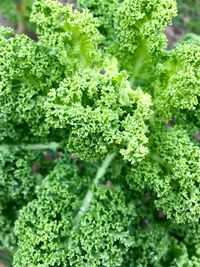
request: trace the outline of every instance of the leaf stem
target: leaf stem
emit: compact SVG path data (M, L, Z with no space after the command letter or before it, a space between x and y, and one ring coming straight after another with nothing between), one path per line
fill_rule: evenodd
M77 214L74 219L75 225L75 226L79 226L78 225L82 217L87 211L93 198L94 194L90 189L89 189L86 194L85 198L84 198L81 206ZM113 160L116 154L114 153L112 154L108 154L100 167L98 168L97 173L94 180L93 179L93 184L96 185L98 184L100 180L105 174L107 170L107 169Z
M10 147L18 148L26 150L46 150L48 149L53 150L57 150L59 146L59 144L55 142L50 142L52 143L44 144L24 144L14 145L10 145L6 144L0 145L0 152L2 152L6 150Z

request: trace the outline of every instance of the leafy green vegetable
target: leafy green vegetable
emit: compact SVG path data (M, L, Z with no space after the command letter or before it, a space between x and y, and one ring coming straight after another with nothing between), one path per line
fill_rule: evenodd
M161 114L164 118L169 119L175 115L177 110L194 110L198 104L200 92L200 71L199 67L200 63L200 47L198 43L198 39L193 37L189 42L182 40L183 43L176 46L169 54L167 59L164 64L158 64L158 71L159 79L156 80L155 89L155 102L157 109Z
M56 168L44 181L41 188L38 193L37 198L21 211L20 215L20 219L16 225L16 233L20 236L19 245L14 262L14 266L24 266L28 265L33 266L45 265L50 266L82 266L86 265L95 266L121 266L123 255L125 255L131 243L131 237L128 230L129 225L134 217L134 203L129 203L125 200L125 196L119 187L113 188L108 188L103 185L95 185L91 187L92 200L87 212L82 214L81 221L77 220L77 216L84 208L82 200L90 183L90 178L80 176L77 172L77 167L68 164L64 162Z
M199 181L200 169L200 148L192 143L186 130L181 126L175 126L171 128L161 127L155 125L153 136L149 139L150 147L150 152L147 158L139 164L131 169L127 177L130 185L133 189L138 188L138 189L147 188L152 190L157 193L157 198L155 202L157 208L162 209L168 218L174 219L177 223L198 222L200 216L199 189L200 185Z
M35 0L32 7L31 22L36 26L37 38L33 40L24 34L18 34L8 28L0 27L0 185L2 189L0 193L0 249L9 250L13 255L15 267L52 267L76 266L107 267L157 266L196 267L200 265L200 229L199 225L200 213L200 102L199 82L200 78L200 47L199 36L190 34L184 37L170 50L166 50L167 42L164 30L176 14L176 2L172 0L127 0L123 1L79 0L76 8L69 4L65 5L51 0Z
M123 157L133 163L146 155L148 150L145 146L147 139L145 135L147 131L145 122L149 117L151 100L149 95L143 93L141 89L132 90L129 83L125 72L118 73L118 71L112 68L111 70L104 69L105 73L102 76L101 72L90 69L86 69L82 72L76 74L71 78L64 80L57 89L50 90L49 99L46 104L47 116L47 120L56 127L64 128L69 128L70 134L67 147L70 152L75 154L80 158L84 158L90 160L94 160L102 158L105 154L119 150Z

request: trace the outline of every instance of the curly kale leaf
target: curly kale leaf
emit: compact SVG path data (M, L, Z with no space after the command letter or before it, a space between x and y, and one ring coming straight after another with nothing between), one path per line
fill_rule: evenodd
M157 0L138 0L134 1L130 0L124 0L118 7L114 17L114 26L115 32L114 34L115 38L113 47L111 47L111 51L116 55L123 69L127 69L131 74L134 80L139 79L144 75L144 69L147 64L151 66L157 56L162 49L167 47L167 39L164 33L165 26L171 23L172 19L176 14L176 2L172 0L163 1Z
M91 160L96 160L104 157L107 153L118 151L122 154L123 158L128 160L133 163L145 156L148 151L145 145L147 142L146 134L148 130L146 123L151 113L150 108L151 104L151 100L149 95L142 92L140 88L136 90L132 90L128 81L126 73L107 69L103 72L89 69L87 69L82 72L76 73L73 77L66 79L61 83L59 88L51 90L49 94L49 98L45 105L47 112L47 122L54 127L69 129L70 134L67 147L70 152L81 158Z
M105 183L97 185L91 185L91 175L81 174L73 164L64 161L56 167L52 173L44 180L42 186L38 192L37 199L31 202L20 212L20 216L16 224L16 233L19 239L18 248L14 257L14 266L37 266L41 265L50 266L142 266L189 266L194 267L198 266L200 259L198 254L199 234L199 226L196 224L181 226L174 225L165 219L159 219L156 214L157 212L151 202L143 201L144 195L134 192L130 192L127 188L125 192L116 184L109 185ZM82 200L88 191L89 187L92 194L92 198L87 209L84 209ZM83 211L81 219L77 222L76 218L81 209ZM193 234L197 234L194 240Z
M66 65L73 70L75 64L75 68L84 67L92 64L92 63L97 57L97 46L101 39L101 37L97 29L98 24L97 21L89 12L85 11L81 13L70 5L63 6L65 5L54 1L48 0L42 1L38 0L34 1L31 16L31 21L37 24L36 25L39 40L41 45L49 49L49 54L57 58L61 64Z
M200 47L198 44L198 38L193 39L188 44L188 41L184 40L179 44L171 51L169 53L165 62L159 63L157 69L158 76L155 82L154 101L156 109L160 116L166 120L176 116L177 111L194 110L197 106L199 102L200 90Z
M161 209L166 213L167 217L176 221L176 223L198 222L200 216L199 199L200 185L199 181L200 169L200 148L193 143L190 138L187 131L181 126L176 126L172 128L160 127L156 124L156 129L154 129L154 133L150 139L150 152L149 156L131 170L127 177L129 183L131 187L140 189L144 188L148 188L157 193L156 206Z
M89 9L89 10L94 16L98 18L99 25L98 28L102 34L106 37L104 41L104 43L108 41L111 41L113 33L114 17L115 13L117 10L118 6L121 1L119 0L106 0L108 1L102 0L78 0L78 4L81 9Z
M14 223L18 215L18 211L31 200L35 197L35 191L36 187L42 179L42 175L33 175L32 170L32 166L37 159L37 153L22 151L18 149L11 148L0 152L0 185L1 189L0 194L0 246L12 250L16 245L16 241L13 233L13 229Z
M29 203L20 213L20 217L16 224L15 230L19 241L17 250L14 259L14 266L70 266L121 266L125 254L133 241L128 229L135 215L135 207L133 203L127 201L124 193L118 186L111 188L104 185L91 185L91 178L79 174L77 167L64 161L57 166L54 170L43 182L42 186L38 192L37 199ZM89 207L85 210L82 199L86 196L89 189L92 195ZM84 211L81 218L77 221L77 215L80 211Z

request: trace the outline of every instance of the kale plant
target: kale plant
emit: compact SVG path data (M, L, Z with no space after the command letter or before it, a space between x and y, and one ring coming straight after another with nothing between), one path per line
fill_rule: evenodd
M177 11L175 1L171 0L79 0L76 6L69 4L64 5L56 1L48 0L35 0L32 5L31 22L35 24L38 39L33 40L24 34L17 34L10 28L0 27L0 184L2 189L0 193L0 248L13 254L13 267L118 267L196 267L200 265L200 145L200 36L192 34L186 36L171 50L167 50L167 39L164 33L165 27L170 24Z

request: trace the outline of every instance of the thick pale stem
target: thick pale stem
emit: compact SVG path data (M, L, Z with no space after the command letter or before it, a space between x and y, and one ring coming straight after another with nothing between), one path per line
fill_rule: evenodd
M141 43L138 50L135 54L133 62L133 69L131 74L131 78L130 80L131 84L134 84L139 75L140 72L148 57L147 49L144 43L142 41ZM142 76L142 73L141 74Z
M90 189L89 189L86 195L78 212L74 219L75 225L75 226L79 226L78 225L82 217L87 211L93 198L94 194ZM108 154L107 156L100 167L99 167L95 178L93 182L94 185L97 185L99 182L101 178L103 178L107 170L107 169L111 163L115 156L115 153L111 154Z

